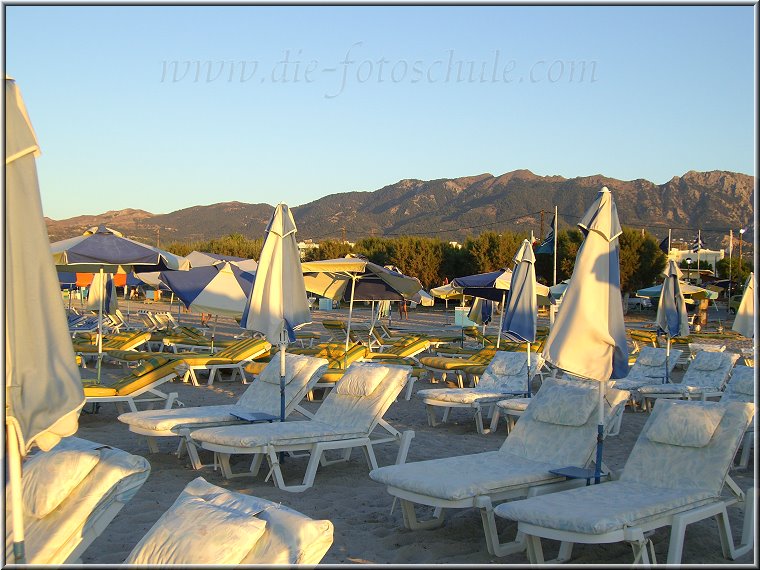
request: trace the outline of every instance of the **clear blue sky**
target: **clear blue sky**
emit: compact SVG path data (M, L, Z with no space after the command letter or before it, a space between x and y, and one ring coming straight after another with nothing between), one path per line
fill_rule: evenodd
M755 117L754 6L699 6L532 6L219 7L187 6L6 6L6 73L18 80L42 149L38 167L45 215L57 219L130 207L163 213L190 206L227 201L303 204L329 194L358 190L373 190L405 178L430 179L529 169L540 175L585 176L599 173L626 180L645 178L660 184L689 170L723 169L755 175Z

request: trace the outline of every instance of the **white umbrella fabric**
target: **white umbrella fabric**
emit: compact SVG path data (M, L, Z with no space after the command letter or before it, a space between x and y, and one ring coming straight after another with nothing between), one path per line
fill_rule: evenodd
M114 314L118 306L118 301L112 273L94 273L93 280L90 286L88 297L85 306L86 309L94 311L102 312L106 314Z
M527 343L527 366L528 370L527 389L527 397L531 397L530 379L531 381L530 367L531 353L530 346L536 339L537 318L538 306L536 295L535 258L530 241L525 239L514 258L515 266L513 271L506 305L502 312L502 320L501 331L509 339Z
M670 260L664 274L665 278L663 283L659 300L656 321L658 329L666 333L666 358L664 384L669 382L670 341L672 337L684 337L689 335L689 326L684 295L681 291L680 277L682 273L674 260Z
M609 378L624 378L628 373L628 353L620 287L619 252L618 237L622 232L613 198L607 187L603 187L578 225L585 237L578 251L569 285L564 294L562 307L548 336L543 352L544 360L573 375L599 381L598 438L595 477L596 483L600 480L604 427L604 392Z
M263 333L272 345L279 345L280 357L280 383L281 403L280 420L285 421L285 350L289 342L295 342L295 328L311 322L311 318L300 260L300 256L295 236L297 229L291 212L286 204L280 203L276 208L266 230L266 235L253 286L241 319L241 327Z
M6 77L5 88L6 134L5 261L5 352L6 404L5 415L15 563L24 563L23 514L21 498L21 459L35 444L45 451L52 449L62 438L77 432L79 413L85 402L80 376L71 342L57 274L49 254L49 242L43 216L35 161L39 148L18 87L12 79Z
M745 284L744 293L737 312L732 329L742 335L748 338L753 339L755 335L755 309L754 286L754 273L751 272Z

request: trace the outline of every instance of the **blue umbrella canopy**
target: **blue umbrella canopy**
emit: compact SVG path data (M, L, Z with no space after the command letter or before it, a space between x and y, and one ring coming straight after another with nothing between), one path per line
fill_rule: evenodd
M455 278L451 283L452 287L461 291L462 294L498 302L502 302L505 293L509 288L512 276L512 271L508 269L501 269L496 271Z
M658 306L656 321L659 330L665 333L670 337L677 337L688 336L689 332L688 318L685 300L681 287L680 277L682 273L674 260L670 260L665 275L665 279L662 285Z
M535 258L529 241L525 240L515 256L515 269L512 275L509 293L504 312L501 330L508 338L520 342L535 342L536 338L537 318L537 310L535 268L534 269Z
M126 238L118 231L102 225L88 229L80 236L55 242L50 246L57 269L75 269L81 272L97 272L102 270L107 273L115 273L189 269L190 265L185 258L170 253L155 247Z
M227 262L215 265L195 268L185 271L164 271L159 274L159 279L168 286L187 308L209 313L240 318L245 308L248 296L252 288L255 276Z

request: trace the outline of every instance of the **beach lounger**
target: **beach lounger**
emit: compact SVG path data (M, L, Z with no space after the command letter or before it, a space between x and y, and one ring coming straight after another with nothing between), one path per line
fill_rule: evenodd
M402 434L381 419L403 388L409 374L408 367L374 363L354 362L346 371L342 378L330 392L311 420L253 424L201 429L190 432L190 436L197 445L214 453L226 478L245 475L257 475L264 456L268 461L275 484L280 489L293 492L301 492L313 486L318 466L349 460L352 447L362 447L371 470L377 467L373 445L395 441L400 445L398 460L403 461L413 432L409 431ZM278 456L280 452L308 451L309 458L302 484L290 485L285 483ZM228 460L232 454L250 454L254 456L249 473L233 474ZM324 452L337 449L345 450L340 459L328 460L322 456ZM376 438L372 437L376 427L382 427L389 435Z
M199 385L195 370L205 370L210 373L206 385L212 385L218 372L229 369L232 373L231 380L235 379L236 375L240 374L243 385L248 383L244 368L250 361L269 354L272 345L264 338L245 338L237 341L229 346L211 354L181 352L176 354L176 360L180 362L180 371L183 375L183 381L190 379L193 385Z
M650 346L644 346L638 353L635 360L626 377L615 381L615 388L631 391L630 406L635 411L643 401L638 391L639 387L665 382L666 372L666 360L668 365L667 377L672 379L672 373L683 352L678 349L671 349L669 359L667 357L665 348L654 348Z
M753 367L736 365L722 395L720 401L725 402L733 401L747 403L754 403L755 391L755 371ZM754 440L755 422L754 418L745 433L741 446L741 454L737 466L744 469L748 468L750 451L754 446Z
M493 408L497 402L511 396L516 397L525 395L530 382L543 363L543 357L539 354L532 355L530 373L528 375L527 354L523 352L498 351L480 376L480 380L474 388L451 388L419 390L416 395L421 398L426 407L428 425L434 426L447 421L450 411L454 408L468 408L473 410L478 433L482 434L492 432L483 428L483 408L488 409L493 415ZM435 407L443 407L443 418L439 423L435 416Z
M558 562L569 560L573 543L596 544L627 542L633 547L634 563L656 563L650 532L665 527L671 527L667 564L680 564L687 525L711 517L716 517L724 557L734 559L752 549L753 534L754 488L745 496L726 475L754 413L754 404L737 403L668 401L657 404L642 431L618 480L496 506L495 515L518 522L518 532L526 536L530 563L544 564L541 537L562 541ZM739 500L744 502L745 522L742 544L735 548L726 510ZM725 484L737 496L728 498L721 495Z
M371 471L370 478L386 486L389 493L400 500L405 527L413 530L438 528L444 524L444 508L479 508L489 553L500 556L524 550L525 546L519 535L516 541L500 544L493 512L493 503L584 483L581 479L568 480L563 476L552 474L549 470L572 466L583 468L590 464L596 447L599 391L598 382L547 378L523 416L498 450L384 467ZM606 415L628 398L627 392L610 388L606 393L605 411ZM436 511L431 519L419 521L415 512L414 504L433 506Z
M39 451L23 463L23 493L26 561L32 565L50 564L55 565L78 563L81 555L103 531L121 509L137 492L149 475L150 466L145 459L118 449L74 437L63 438L50 452ZM9 489L6 484L6 563L13 562L13 542L10 508Z
M418 337L407 337L407 338L392 345L385 346L382 351L378 352L368 351L364 357L367 360L378 360L400 358L407 358L419 363L417 356L430 348L430 343L427 339Z
M739 357L738 353L716 352L699 352L689 366L680 383L656 384L642 386L637 390L644 400L648 411L652 409L653 401L657 399L706 399L712 397L721 397L723 389L730 376L732 368Z
M465 373L461 371L469 364L480 365L488 365L496 353L497 348L481 348L474 354L457 357L429 356L419 358L419 360L422 365L431 372L434 381L436 372L440 374L440 382L445 382L448 374L454 374L458 387L463 389L464 385L464 377Z
M170 508L162 515L130 553L124 564L153 566L194 564L204 566L231 565L276 565L285 566L318 564L332 544L334 527L330 520L315 520L282 504L215 486L199 477L187 484Z
M128 425L131 432L146 436L150 453L158 453L157 437L181 437L178 455L182 454L190 430L205 427L212 427L248 422L234 415L243 416L253 413L262 413L280 417L280 363L278 357L270 362L234 404L191 407L163 410L150 410L126 413L118 416L118 420ZM327 368L329 362L325 359L286 353L285 386L285 411L286 417L295 410L307 417L313 417L310 413L301 407L300 403ZM198 470L203 466L193 445L187 447L193 467Z
M145 360L127 375L110 384L99 384L93 381L83 381L84 392L87 403L99 404L104 403L115 403L118 409L122 412L122 404L127 403L131 411L137 411L137 403L145 403L164 402L164 409L170 409L176 402L179 406L184 405L177 400L178 394L174 392L167 394L157 388L163 384L170 381L177 376L177 362L160 356Z

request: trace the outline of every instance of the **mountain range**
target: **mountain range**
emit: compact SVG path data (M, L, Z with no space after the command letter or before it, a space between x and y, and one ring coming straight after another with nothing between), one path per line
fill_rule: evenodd
M547 231L556 204L561 227L575 226L602 187L607 186L614 194L621 225L645 229L659 237L665 237L670 227L674 238L694 239L699 228L708 247L721 247L729 228L737 229L753 222L755 177L727 171L690 172L659 185L644 179L624 181L599 175L566 179L560 176L538 176L527 170L518 170L497 176L488 173L460 178L429 180L406 179L373 191L332 194L292 209L300 240L348 239L354 241L362 237L413 235L460 241L485 231L534 231L537 237ZM173 241L207 240L237 232L249 238L262 237L274 206L264 203L224 202L205 206L195 206L164 214L154 214L140 209L127 209L60 220L46 219L50 242L79 235L90 226L104 224L140 241L165 245Z

